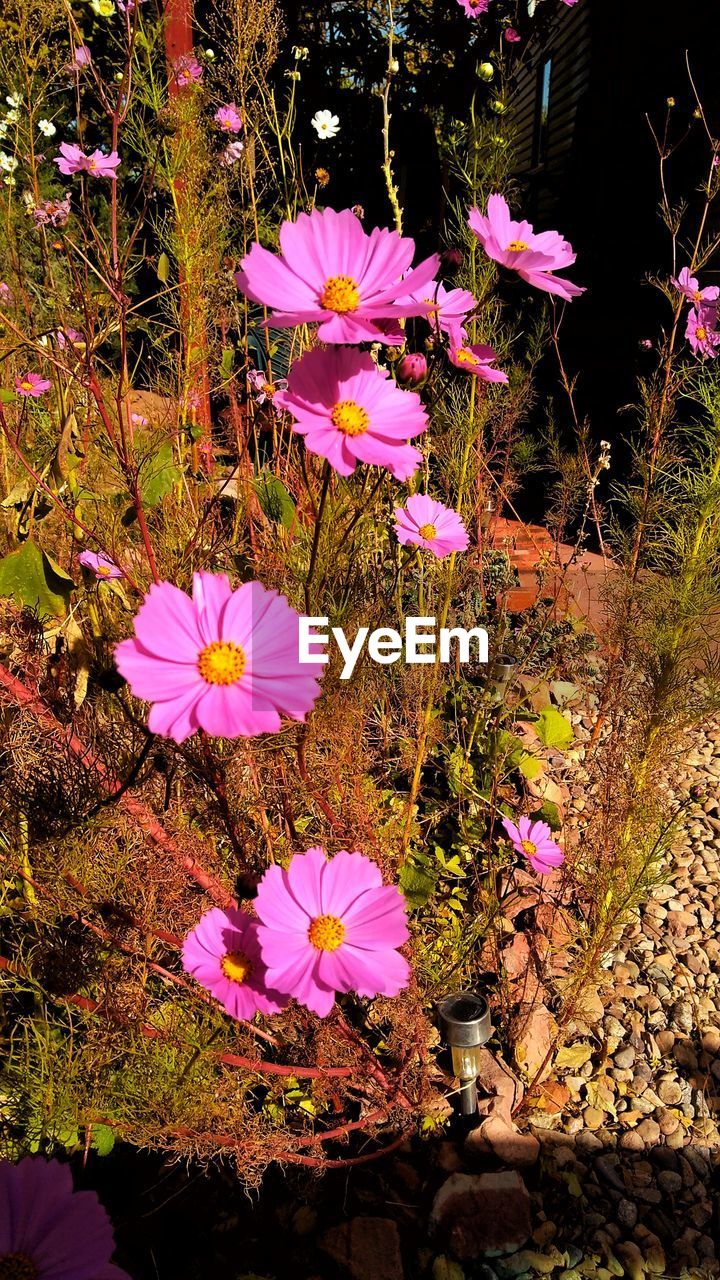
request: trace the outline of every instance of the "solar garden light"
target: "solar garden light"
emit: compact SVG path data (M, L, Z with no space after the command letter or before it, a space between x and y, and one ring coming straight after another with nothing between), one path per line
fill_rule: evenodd
M453 1071L461 1081L460 1095L461 1113L465 1116L474 1116L477 1111L477 1080L481 1059L480 1051L493 1033L488 1006L484 998L471 991L462 991L443 998L439 1003L438 1012L442 1030L452 1054Z
M492 695L492 702L497 703L502 702L517 665L516 660L507 654L497 654L489 668L487 680L488 687Z

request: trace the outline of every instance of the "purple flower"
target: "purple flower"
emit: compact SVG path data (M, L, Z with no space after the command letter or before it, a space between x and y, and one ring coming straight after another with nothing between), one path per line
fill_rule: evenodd
M521 816L517 825L507 819L503 819L503 826L518 853L526 857L538 874L544 875L563 864L565 855L552 838L550 826L541 821L532 821L528 816Z
M222 167L229 168L236 164L243 152L244 148L244 143L238 140L232 140L225 148L221 154L220 159L220 163Z
M514 27L507 27L504 32L504 38L507 43L517 43L521 41L521 37Z
M77 47L74 51L74 61L77 67L83 67L91 64L92 59L92 55L90 47L84 44Z
M261 958L257 923L243 910L213 908L204 914L198 924L186 937L183 948L183 967L221 1003L231 1016L238 1019L252 1019L257 1011L267 1015L279 1012L288 1002L286 996L268 989L265 980L266 967Z
M187 87L196 82L201 82L203 75L203 68L194 54L183 54L173 61L172 68L177 87Z
M81 147L76 144L61 143L59 149L60 153L54 160L60 172L67 176L73 175L81 172L87 172L94 176L103 176L113 180L117 177L116 170L120 162L120 157L114 149L109 155L104 154L100 149L96 149L88 155L84 153Z
M716 303L701 304L696 308L691 308L688 314L685 335L693 351L698 358L707 358L716 356L720 347L720 332L717 327L718 317L718 308Z
M243 121L234 101L221 107L215 112L214 119L222 131L229 133L239 133L243 128Z
M79 564L93 573L98 580L116 579L124 577L123 571L111 560L103 554L85 550L78 555Z
M36 225L41 226L49 225L55 228L66 226L70 212L70 197L68 196L59 201L47 201L31 210Z
M12 304L14 296L10 287L6 282L0 282L0 303L7 305Z
M27 372L15 378L15 389L17 394L22 397L38 398L51 388L51 382L37 373Z
M8 1161L0 1161L0 1278L12 1280L129 1280L128 1274L109 1262L114 1249L112 1228L105 1210L93 1191L74 1192L70 1168L56 1161L27 1157L14 1166Z
M260 407L267 402L272 402L277 392L286 391L288 384L287 379L280 378L271 383L267 379L264 373L258 370L251 370L247 376L248 385L252 393L256 404Z

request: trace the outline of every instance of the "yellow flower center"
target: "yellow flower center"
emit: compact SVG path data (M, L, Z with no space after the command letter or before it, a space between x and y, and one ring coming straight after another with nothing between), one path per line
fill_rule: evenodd
M337 402L331 413L331 420L334 426L345 435L352 436L360 435L368 429L370 421L369 415L363 408L353 401L347 401Z
M456 356L456 362L459 364L464 364L475 365L477 362L477 358L473 352L466 348L457 349Z
M537 845L531 841L526 839L521 841L521 845L525 853L529 856L534 856L537 852Z
M529 246L527 243L520 240L513 240L508 243L505 251L514 252L522 252L528 250Z
M242 648L231 642L214 641L200 652L197 664L200 675L209 684L226 686L236 683L242 676L246 666L246 657Z
M110 575L111 571L110 567L102 564L98 564L96 571L98 575L105 577Z
M707 330L701 326L696 328L696 336L700 341L704 341L707 336Z
M418 531L421 537L427 540L433 540L437 535L437 531L435 526L431 523L427 523L421 526L420 526Z
M341 314L350 313L356 311L360 303L360 294L358 286L354 279L348 276L335 276L327 279L324 289L320 297L320 305L325 309Z
M702 301L702 293L699 291L695 291L692 296L694 301L698 303Z
M37 1267L27 1255L18 1253L13 1253L0 1256L0 1280L38 1280L39 1274Z
M221 968L224 975L231 981L241 984L248 980L252 972L252 963L242 951L233 951L225 954L221 961Z
M336 951L345 938L345 926L338 917L330 915L322 915L314 919L311 923L308 930L308 938L312 946L321 951Z
M24 390L29 391L33 389L33 383L26 379L21 381L21 388Z

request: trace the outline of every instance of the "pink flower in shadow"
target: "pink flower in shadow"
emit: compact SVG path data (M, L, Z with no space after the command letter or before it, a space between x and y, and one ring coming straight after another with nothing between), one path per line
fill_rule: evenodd
M258 925L246 912L232 908L225 910L214 908L204 914L199 922L185 939L182 952L183 966L213 996L220 1002L231 1016L238 1019L252 1019L256 1012L269 1015L279 1012L287 1003L287 997L268 989L266 981L266 967L262 959L258 937Z
M490 258L515 272L529 284L541 290L555 294L567 301L583 293L584 289L553 274L555 270L573 265L577 255L559 233L552 231L536 234L530 222L511 220L508 204L502 195L494 194L489 197L486 216L475 207L470 211L468 223Z

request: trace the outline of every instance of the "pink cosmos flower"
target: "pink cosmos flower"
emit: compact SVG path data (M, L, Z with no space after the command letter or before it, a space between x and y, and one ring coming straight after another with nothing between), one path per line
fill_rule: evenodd
M517 825L507 819L503 819L503 826L517 852L527 857L535 871L540 875L547 874L564 863L564 854L552 838L550 826L541 821L532 821L528 816L521 816Z
M183 54L172 62L172 69L176 84L180 87L186 87L203 79L203 68L194 54Z
M119 154L114 150L107 155L98 148L87 156L79 145L74 144L60 143L60 154L54 160L60 172L67 176L82 172L88 172L94 176L107 177L113 180L117 177L116 170L120 162Z
M492 367L493 363L498 359L497 354L488 345L476 344L469 346L451 344L448 354L451 361L454 365L465 372L473 374L483 381L505 383L509 381L507 374L500 370Z
M103 554L85 550L77 556L79 564L93 573L98 580L116 579L124 577L123 571L111 560Z
M38 398L51 389L51 382L40 375L35 373L27 372L15 378L15 389L17 394L22 397L27 397Z
M83 44L74 49L74 61L77 67L89 66L92 61L92 53L90 48L87 44Z
M147 723L151 731L181 742L201 728L213 736L248 737L281 729L281 714L302 722L319 695L318 679L325 669L318 663L299 664L299 616L280 593L266 589L258 582L248 582L233 591L225 574L195 573L192 597L168 582L152 585L135 619L135 637L121 642L115 649L116 664L135 696L153 703Z
M275 379L272 383L268 381L265 374L259 370L251 370L247 376L248 385L253 395L255 403L260 406L268 402L273 402L278 392L285 391L288 385L288 380L283 378ZM275 410L279 412L277 405Z
M468 17L473 18L477 18L488 10L490 0L458 0L458 2L465 12Z
M517 43L521 41L521 37L515 28L509 27L504 30L504 38L507 43Z
M275 865L266 870L258 886L255 908L260 921L258 933L262 957L267 967L266 981L272 987L293 997L322 1018L330 1014L336 993L354 991L365 997L397 995L409 982L409 964L396 949L408 940L405 901L396 886L383 886L379 866L359 852L340 851L329 861L323 849L316 847L293 857L287 871Z
M435 254L410 271L415 242L386 229L376 228L368 235L350 208L339 212L329 209L300 214L296 222L283 222L279 233L281 256L276 256L257 243L252 246L235 278L240 289L250 298L273 309L269 324L275 327L288 327L305 323L319 323L318 337L325 343L357 343L387 340L375 322L428 313L429 305L409 300L432 280L439 263Z
M220 163L222 167L229 168L236 164L244 150L244 143L238 140L233 140L225 147L220 156Z
M294 431L305 436L307 450L326 458L340 475L350 475L358 461L387 468L395 478L403 480L414 474L423 455L406 441L427 430L428 420L418 393L399 389L386 370L376 366L370 355L346 348L316 349L303 356L290 370L287 390L276 395L275 404L295 417Z
M442 558L454 552L467 550L469 540L466 528L458 513L426 495L416 494L407 498L405 509L399 506L394 512L396 523L394 527L399 542L403 545L412 544L427 548L438 558Z
M40 1157L26 1157L16 1164L0 1160L0 1276L9 1280L103 1280L130 1280L126 1272L109 1262L115 1246L109 1217L93 1191L74 1192L70 1167L55 1160L47 1161Z
M59 201L47 201L32 210L32 215L36 225L41 226L48 225L55 228L66 226L70 213L70 197L68 196Z
M499 193L489 196L486 216L482 215L476 207L470 211L468 223L491 259L515 271L532 286L557 295L568 301L586 290L551 273L556 269L561 269L575 262L576 256L569 244L555 231L534 234L532 225L525 221L512 221L506 200Z
M718 314L718 307L713 304L702 304L698 307L689 309L685 335L695 355L701 358L708 358L716 355L720 346L720 332L717 328Z
M85 345L85 339L83 333L71 327L69 327L64 330L58 330L56 334L56 340L60 349L65 349L70 346L81 345Z
M10 287L6 282L0 282L0 302L6 305L13 304L14 296Z
M214 908L204 914L198 924L185 938L182 955L184 968L223 1005L227 1012L236 1019L252 1019L257 1011L269 1015L279 1012L287 1003L287 997L268 989L265 979L266 968L261 956L257 923L244 911L232 908L225 910Z
M691 275L689 268L684 267L677 278L672 278L672 284L696 306L701 303L715 302L720 296L720 286L710 286L700 289L698 280Z
M239 133L243 128L243 121L234 101L221 107L215 112L214 119L222 130L229 133Z
M477 302L472 293L462 288L447 289L442 282L433 282L423 290L412 295L411 301L422 302L433 308L425 317L433 329L437 326L440 331L465 342L467 334L463 326L469 315L477 307Z

